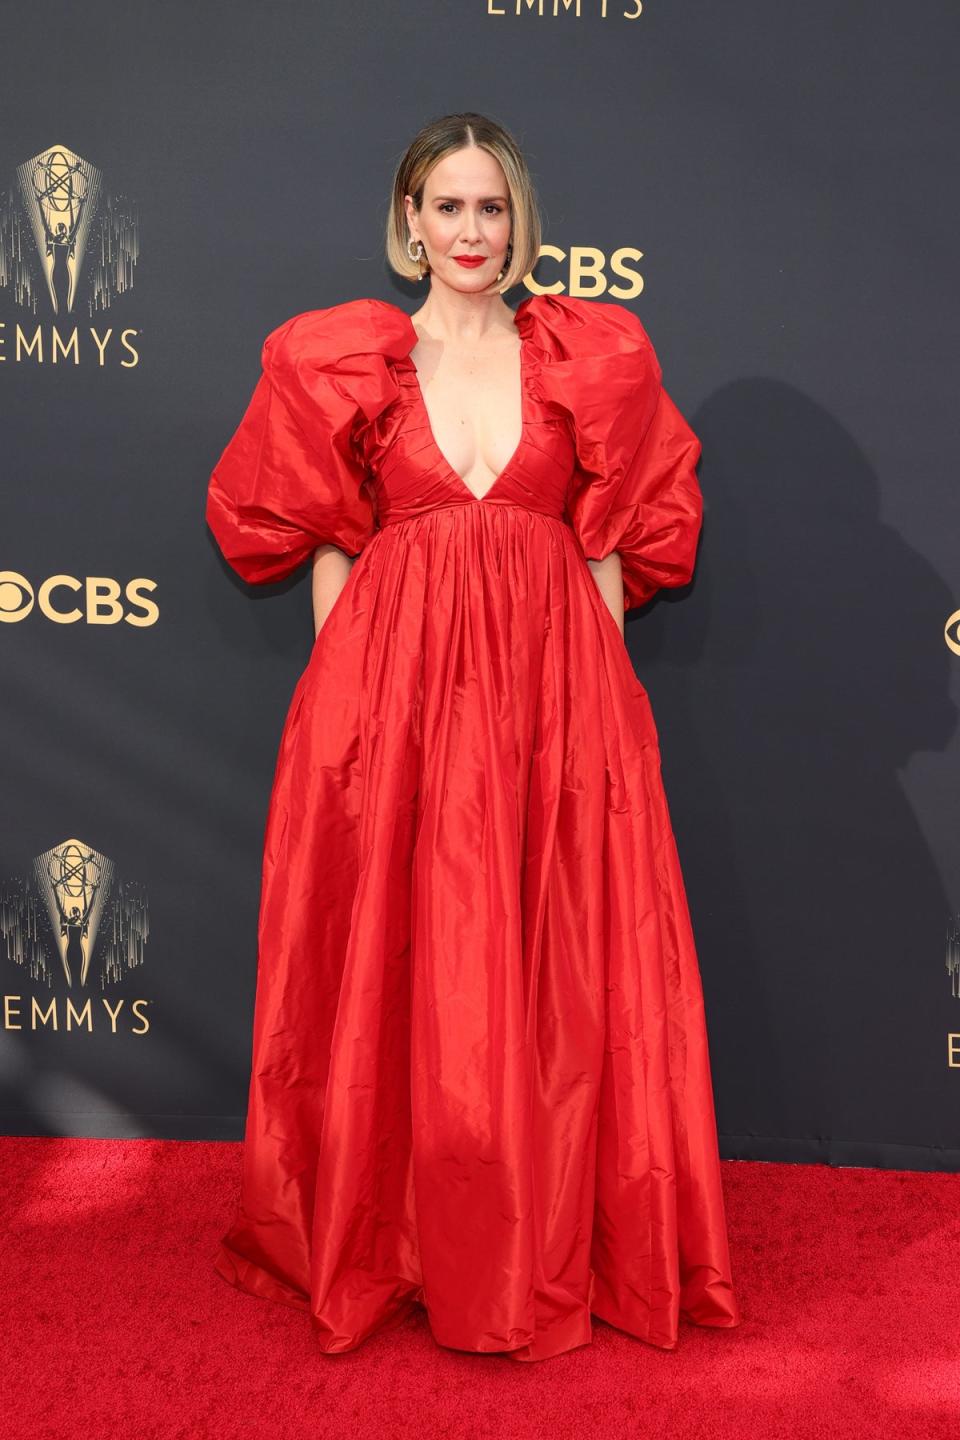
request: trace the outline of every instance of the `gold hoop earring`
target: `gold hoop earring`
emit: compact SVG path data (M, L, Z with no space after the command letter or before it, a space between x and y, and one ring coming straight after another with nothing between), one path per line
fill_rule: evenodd
M424 279L424 273L421 269L421 260L425 253L423 245L419 240L414 241L413 237L409 237L406 248L408 257L417 263L418 271L417 281ZM411 245L416 245L416 249L415 253L411 254Z

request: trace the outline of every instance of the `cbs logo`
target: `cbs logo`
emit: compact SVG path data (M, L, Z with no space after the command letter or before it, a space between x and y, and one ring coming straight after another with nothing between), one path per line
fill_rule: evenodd
M618 302L635 298L644 288L643 276L632 266L643 258L644 252L632 247L622 247L612 252L608 258L601 249L588 246L575 246L565 250L549 244L540 246L538 265L545 259L555 260L561 270L566 264L568 279L566 286L559 278L554 284L540 284L529 275L524 278L527 288L536 294L556 294L565 292L572 296L582 298L594 298L606 293ZM611 283L608 271L622 283Z
M82 580L68 575L54 575L45 580L36 590L24 576L15 571L0 571L0 623L15 623L25 619L36 608L49 620L59 624L71 624L83 621L92 625L111 625L122 621L137 627L153 626L159 617L159 608L153 600L145 598L145 593L156 590L156 582L142 578L131 580L123 587L113 578L89 576Z
M946 622L944 632L945 641L950 650L956 655L960 655L960 609L951 615Z

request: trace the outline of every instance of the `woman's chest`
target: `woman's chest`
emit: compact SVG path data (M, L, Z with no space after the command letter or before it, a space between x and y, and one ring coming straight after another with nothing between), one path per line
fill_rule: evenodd
M399 391L397 400L361 429L356 441L382 521L457 503L510 502L562 518L571 480L577 469L577 454L569 417L551 410L536 398L531 386L524 385L522 408L512 437L503 424L498 424L497 450L485 452L494 459L486 485L472 487L452 462L457 456L441 447L422 396L416 372L412 368L398 372ZM491 424L497 421L495 407L490 413Z

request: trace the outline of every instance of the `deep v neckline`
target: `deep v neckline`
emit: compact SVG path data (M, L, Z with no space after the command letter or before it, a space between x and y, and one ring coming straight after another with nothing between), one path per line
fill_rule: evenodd
M501 470L481 496L477 495L450 463L437 442L433 429L416 365L408 352L407 358L411 371L422 416L431 447L451 478L455 480L463 491L474 503L483 504L515 464L524 446L527 431L526 398L525 338L513 320L520 338L519 352L521 431L517 445ZM420 338L411 316L407 315L415 345Z

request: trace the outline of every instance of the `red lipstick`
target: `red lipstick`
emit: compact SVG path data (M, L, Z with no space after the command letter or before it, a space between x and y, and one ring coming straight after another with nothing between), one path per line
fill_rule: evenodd
M458 264L467 268L474 268L484 263L487 257L462 255L453 257Z

